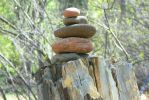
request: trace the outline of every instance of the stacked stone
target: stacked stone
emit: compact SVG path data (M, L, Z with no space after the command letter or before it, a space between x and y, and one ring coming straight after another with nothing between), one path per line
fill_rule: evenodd
M65 9L65 10L63 14L64 16L63 22L65 25L66 26L59 29L57 29L54 33L54 34L56 37L63 38L61 39L52 45L52 48L55 53L84 53L88 53L92 51L93 50L93 46L91 41L90 39L96 32L96 28L91 25L87 24L88 22L86 17L84 16L80 16L80 10L76 8L69 8Z

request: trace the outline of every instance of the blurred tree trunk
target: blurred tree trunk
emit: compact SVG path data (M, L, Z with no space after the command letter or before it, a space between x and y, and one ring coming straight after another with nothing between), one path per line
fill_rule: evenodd
M81 12L84 14L85 14L88 8L88 0L58 0L58 1L60 5L59 9L61 10L59 11L62 11L67 8L70 7L74 7L78 8L82 10Z

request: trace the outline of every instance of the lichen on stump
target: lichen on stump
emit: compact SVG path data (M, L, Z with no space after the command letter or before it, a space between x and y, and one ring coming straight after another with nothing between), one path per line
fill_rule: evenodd
M132 69L132 65L130 63L124 62L119 62L112 65L108 62L110 61L104 59L100 57L92 56L87 56L87 58L85 57L79 59L79 58L75 60L69 60L68 62L60 63L58 62L54 64L56 65L51 66L45 70L43 77L43 83L39 87L43 88L44 92L42 92L41 99L39 100L140 100L139 96L139 92L137 86L135 76Z

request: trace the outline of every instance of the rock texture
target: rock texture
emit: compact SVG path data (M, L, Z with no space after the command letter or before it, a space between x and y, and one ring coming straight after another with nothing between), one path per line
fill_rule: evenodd
M93 47L91 41L88 39L81 38L69 37L71 38L66 38L58 41L52 45L52 48L55 53L63 53L66 52L64 53L68 52L83 53L88 53L93 50Z
M76 17L80 15L80 10L76 8L73 7L65 9L63 13L64 17L68 18L69 17Z
M83 53L83 54L91 52L93 50L93 46L90 40L86 38L91 38L96 32L96 30L94 26L86 24L88 23L86 16L80 16L80 10L76 8L72 7L70 8L65 9L63 13L64 17L63 22L66 26L58 29L55 31L54 30L54 35L57 37L62 38L62 39L54 43L52 46L53 51L57 54L62 53Z
M78 53L60 53L62 54L57 54L51 58L51 64L54 64L66 62L79 59L84 58L86 58L90 56L88 54Z
M64 18L63 21L64 24L67 25L80 24L87 24L88 22L87 18L84 16L76 16L78 17L70 18Z
M83 24L74 24L76 25L72 25L65 27L59 29L54 32L55 36L60 38L73 37L74 37L89 38L93 36L94 35L96 31L95 27L91 26L93 25Z
M137 87L135 75L133 71L133 67L131 63L127 63L126 61L120 61L116 63L111 65L109 62L110 59L105 59L101 57L97 57L97 56L78 59L76 60L65 62L63 64L59 64L59 60L61 62L59 59L64 59L69 55L59 55L58 53L58 58L58 60L56 56L57 64L54 65L45 69L43 74L42 75L43 82L42 83L38 85L41 89L39 91L40 95L38 100L140 100L140 95L139 91Z

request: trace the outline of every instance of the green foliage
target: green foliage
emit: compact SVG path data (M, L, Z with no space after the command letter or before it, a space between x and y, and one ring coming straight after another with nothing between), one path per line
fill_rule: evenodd
M140 51L139 57L142 59L144 59L145 55L143 54L145 54L143 50L141 53Z
M4 16L9 19L13 20L15 17L15 15L13 11L14 7L13 9L13 2L12 4L11 0L1 0L0 3L0 15Z
M47 11L55 11L57 8L57 4L56 6L55 0L50 0L47 5L46 7Z
M4 55L7 59L11 59L9 60L17 66L20 64L19 59L19 54L17 53L15 48L12 42L8 37L3 37L5 36L0 35L0 44L1 48L0 49L0 53ZM9 65L8 64L5 66L9 66L10 70L9 68L10 72L14 73L14 69ZM2 63L0 66L1 67L2 67Z

